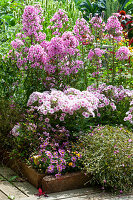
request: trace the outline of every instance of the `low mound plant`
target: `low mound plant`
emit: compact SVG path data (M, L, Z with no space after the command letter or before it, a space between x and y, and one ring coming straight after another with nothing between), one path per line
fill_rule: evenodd
M131 132L127 130L123 127L114 127L106 125L107 126L97 126L93 131L88 134L88 133L84 136L81 137L84 148L82 150L82 156L84 168L88 174L92 174L93 176L91 180L91 184L92 183L98 184L102 186L102 189L108 189L108 188L115 192L119 192L122 193L130 190L132 186L133 179L132 174L132 162L133 164L132 155L132 132Z

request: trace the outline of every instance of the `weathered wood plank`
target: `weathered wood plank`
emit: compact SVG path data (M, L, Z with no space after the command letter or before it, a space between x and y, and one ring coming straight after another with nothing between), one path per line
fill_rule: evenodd
M38 193L38 190L33 186L29 183L27 182L13 182L13 184L26 194L26 195L30 197L33 196L34 196L34 194Z
M15 181L14 179L12 183L14 187L16 187L17 190L20 190L20 192L25 194L25 196L30 197L35 195L33 194L36 194L38 190L36 188L26 181L22 181L24 182L18 181L22 179L20 178L19 178L14 171L9 168L5 167L1 167L0 165L0 180L4 180L8 182L9 179L10 181L12 177L17 176L18 178L15 179Z
M0 175L1 175L7 178L7 179L11 178L11 177L16 175L16 173L14 171L7 167L0 166Z
M0 191L0 200L9 200L7 196L5 194Z
M8 196L17 197L19 198L28 197L23 193L10 183L7 181L1 181L0 184L0 190L4 192L2 193L4 193Z

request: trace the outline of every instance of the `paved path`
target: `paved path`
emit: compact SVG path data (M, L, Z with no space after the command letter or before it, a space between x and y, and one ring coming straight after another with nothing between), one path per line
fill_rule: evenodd
M35 194L38 192L36 188L34 187L24 179L16 175L16 173L9 168L0 166L0 200L36 200L39 198L34 195ZM47 199L48 200L133 200L133 193L127 194L129 195L113 196L112 194L104 192L96 188L89 187L89 188L80 189L67 191L63 192L49 194L48 197L42 197L39 199L43 200Z

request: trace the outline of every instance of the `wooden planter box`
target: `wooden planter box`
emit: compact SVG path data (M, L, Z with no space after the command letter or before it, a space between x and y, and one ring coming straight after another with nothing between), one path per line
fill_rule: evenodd
M65 175L60 176L62 177L57 178L54 176L45 176L42 180L42 189L48 193L51 193L64 191L86 187L88 186L88 182L90 178L91 177L86 176L84 173L80 172L76 172L74 173L69 173Z
M29 182L37 188L42 188L44 192L50 193L59 192L68 190L77 189L85 187L87 187L91 176L86 176L84 173L80 172L69 173L61 176L62 177L56 178L55 176L51 175L47 175L38 173L36 170L19 160L15 159L10 160L9 158L9 154L7 152L4 156L3 161L4 159L4 164L9 167L14 171L20 175L25 177Z

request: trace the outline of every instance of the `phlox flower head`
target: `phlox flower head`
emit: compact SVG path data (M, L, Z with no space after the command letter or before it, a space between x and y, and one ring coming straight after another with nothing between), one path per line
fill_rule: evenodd
M12 41L11 44L14 49L17 49L25 45L24 44L20 39L16 39Z
M129 47L123 46L121 47L120 47L116 53L116 58L119 60L127 60L129 58L130 54L130 50L127 48Z
M68 31L69 32L64 32L62 36L63 41L64 45L68 48L76 48L79 44L78 40L77 39L73 34L72 32Z
M76 24L74 27L73 32L79 41L84 42L87 40L88 42L88 44L92 42L94 38L94 37L91 32L89 26L88 22L83 18L81 19L77 19Z
M54 39L53 37L49 43L48 47L47 48L48 55L50 58L54 57L54 59L56 55L57 56L61 59L62 58L66 55L65 46L64 47L62 38L56 37L54 37Z
M42 13L42 9L38 6L40 5L33 6L29 6L31 5L25 7L23 15L22 14L23 22L22 20L23 25L23 29L25 33L26 36L30 36L35 34L38 31L42 30L42 26L41 23L43 20Z
M101 33L102 36L102 32L103 32L105 27L105 23L103 21L101 17L95 16L94 18L93 16L89 23L91 24L95 31L97 28L100 34L99 33L99 37Z
M35 68L36 66L40 66L41 63L45 64L48 60L48 58L47 54L44 50L44 48L37 44L36 45L32 45L29 49L28 55L27 57L30 62L34 64L31 65L31 67Z
M57 36L61 35L60 30L61 29L62 29L64 25L66 25L68 21L68 17L65 12L64 10L60 9L59 8L58 12L56 12L52 18L51 20L50 18L50 22L51 22L54 24L47 27L52 30L53 33L51 34L55 35L59 35Z
M101 48L95 48L94 50L90 50L88 55L88 59L92 60L94 58L102 57L103 54L105 54L105 51L100 49Z
M115 37L117 40L117 36L119 39L119 36L121 36L123 28L122 28L121 24L116 16L112 16L110 17L109 17L105 28L108 32L110 36Z
M19 133L20 125L21 124L17 124L17 126L16 124L10 132L10 134L11 134L16 137L19 136L20 132Z

